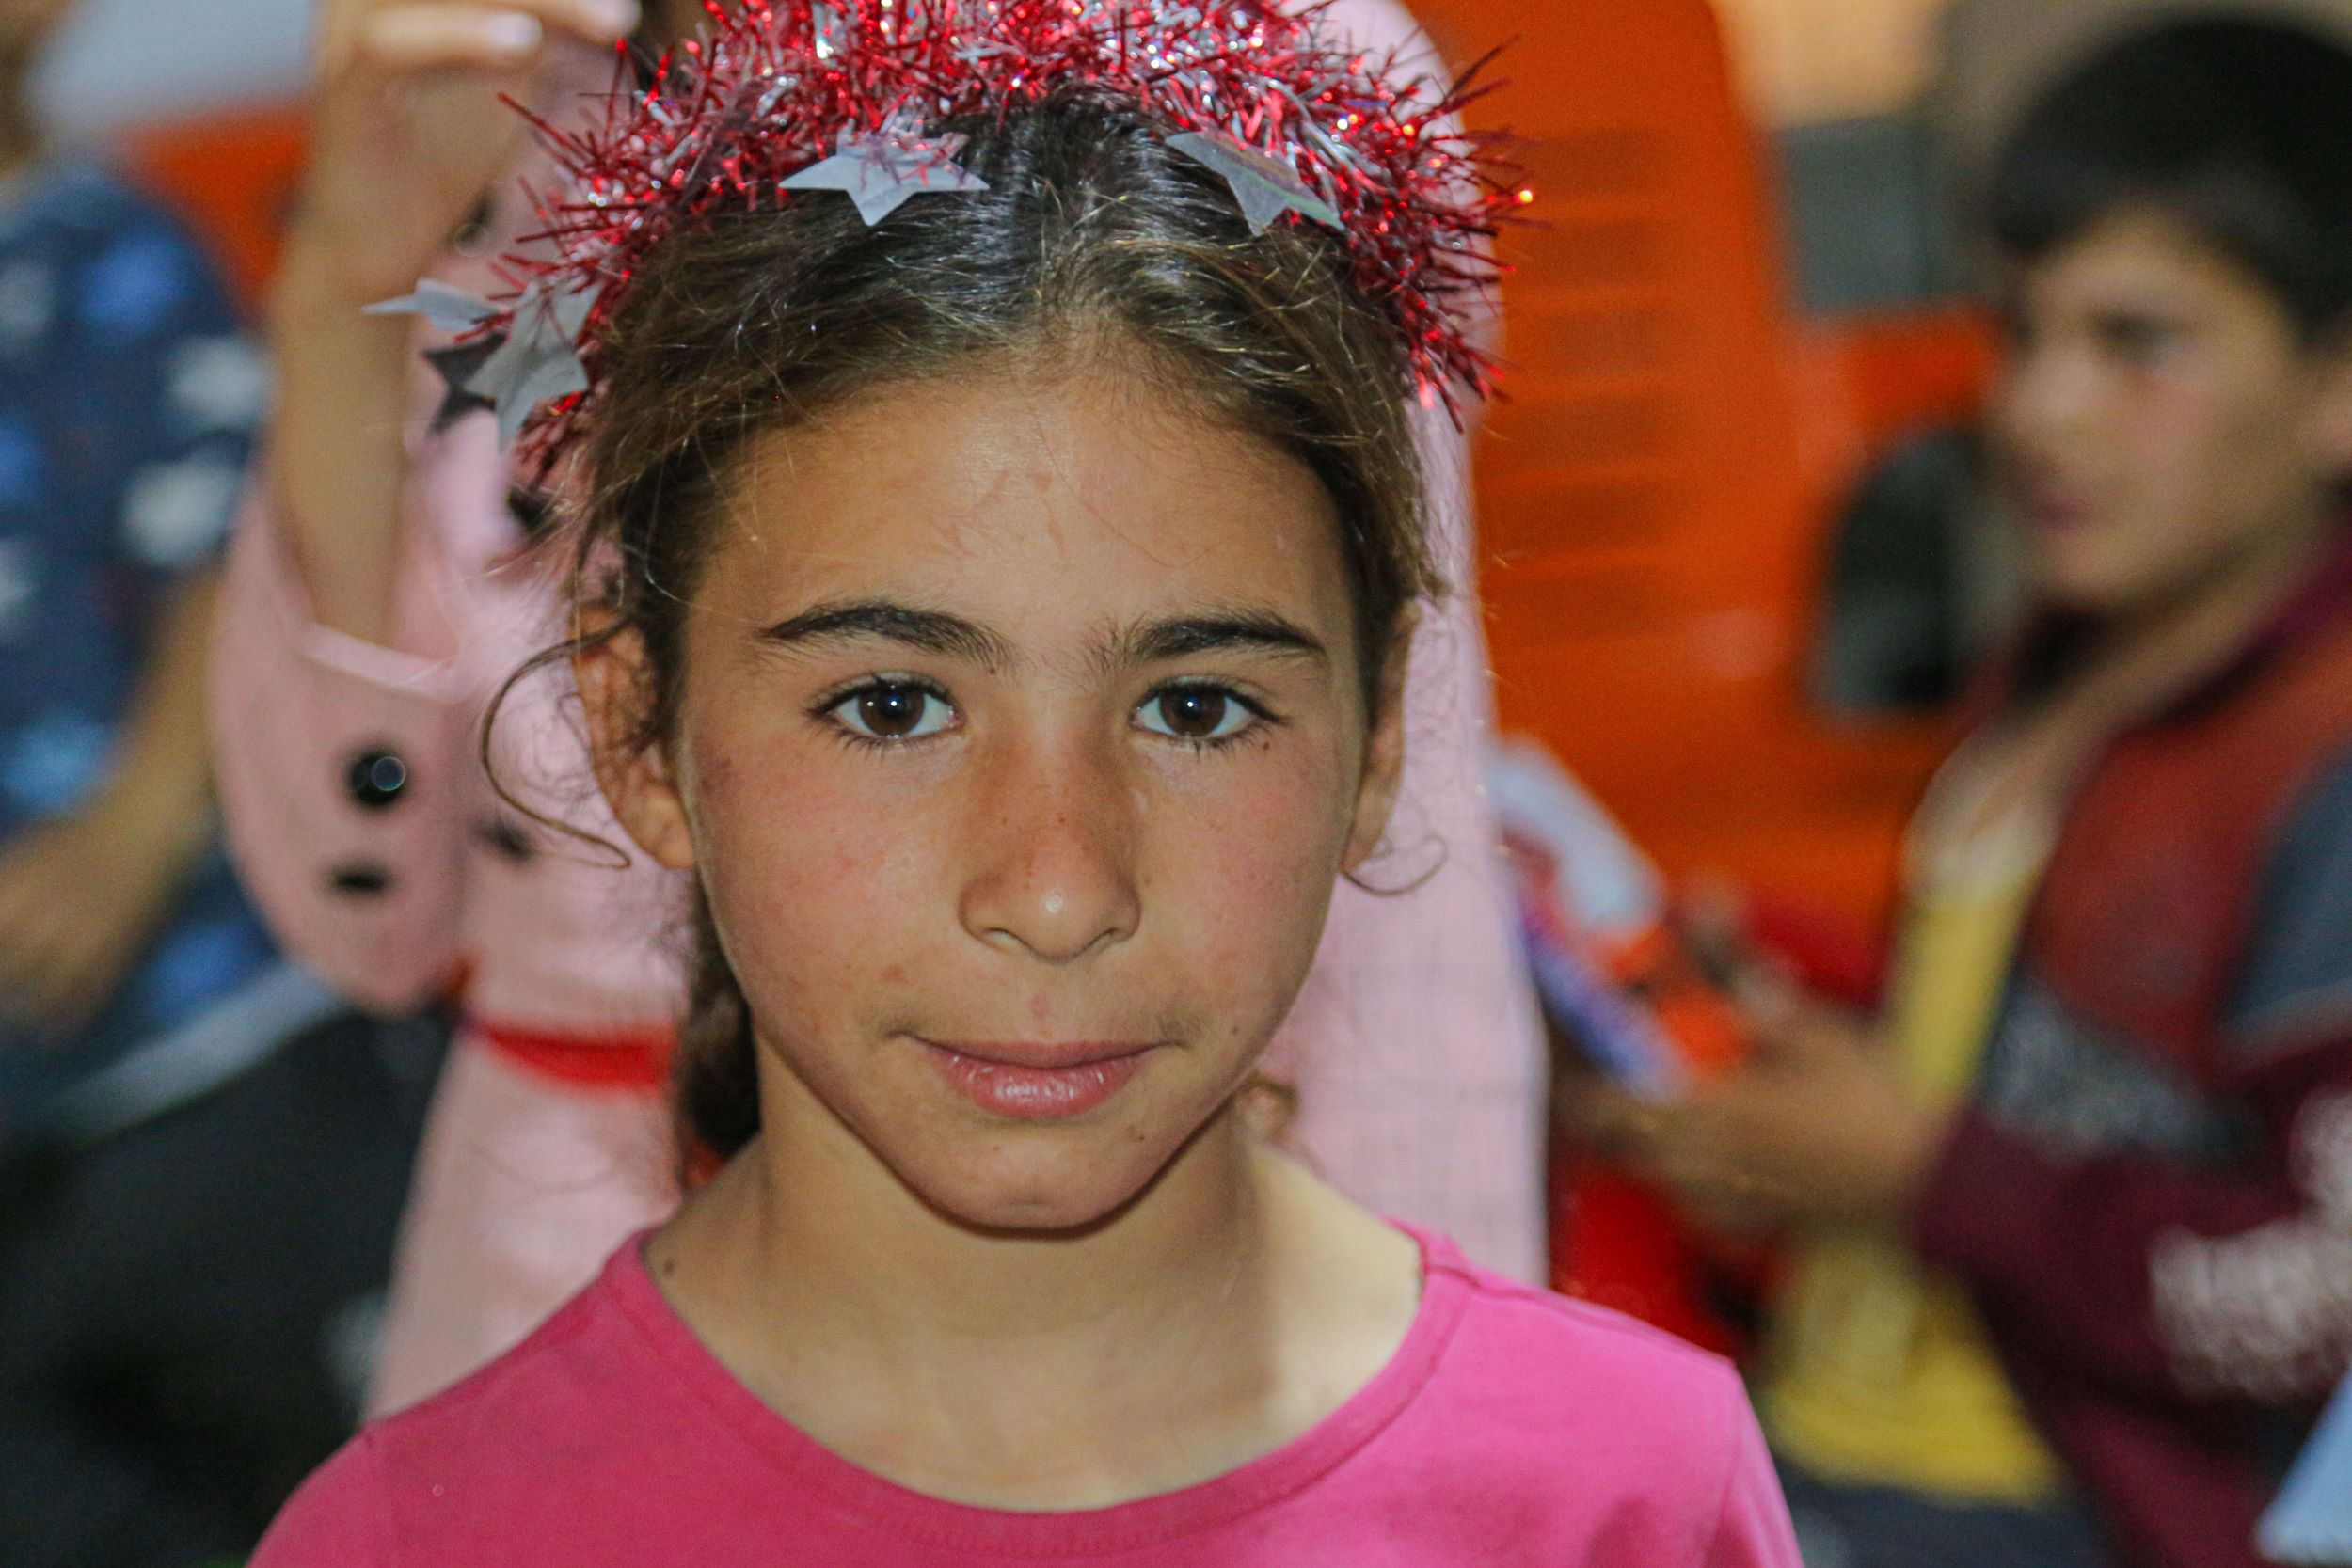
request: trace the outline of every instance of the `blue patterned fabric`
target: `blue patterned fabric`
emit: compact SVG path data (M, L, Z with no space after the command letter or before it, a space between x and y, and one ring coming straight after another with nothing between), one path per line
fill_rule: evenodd
M103 781L166 594L183 575L215 561L225 539L267 392L263 362L243 336L210 262L162 209L93 165L45 168L0 198L0 843L81 804ZM0 1023L0 1123L35 1117L40 1104L237 989L274 960L273 947L217 852L198 868L171 917L101 1017L76 1038L41 1037Z

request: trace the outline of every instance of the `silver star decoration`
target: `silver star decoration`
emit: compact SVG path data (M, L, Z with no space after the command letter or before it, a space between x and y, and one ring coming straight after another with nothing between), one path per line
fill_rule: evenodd
M468 389L470 380L505 341L504 334L492 333L473 340L424 350L424 356L443 384L444 394L428 428L434 435L441 433L473 412L494 408L492 402Z
M498 314L498 307L467 292L431 279L421 280L410 294L367 306L363 312L370 315L418 314L440 330L453 334L468 331Z
M467 381L465 391L491 402L497 410L501 445L510 447L533 411L548 401L589 389L591 382L579 356L578 338L597 298L594 287L575 287L555 294L534 285L516 305L510 335Z
M932 140L889 127L868 133L841 132L836 140L836 153L787 178L781 184L788 190L839 190L850 196L866 227L875 227L912 197L929 192L986 191L988 183L953 161L966 138L957 134Z
M1232 189L1253 232L1263 232L1284 212L1294 212L1338 230L1345 228L1338 213L1283 164L1219 135L1189 131L1167 137L1169 149L1198 163L1223 178Z
M532 413L547 402L590 388L591 382L579 356L578 340L598 294L594 286L575 286L558 293L535 284L516 302L508 332L428 355L450 387L434 426L440 429L471 407L489 405L497 410L502 445L511 446ZM500 308L462 290L429 279L421 282L410 294L367 307L367 314L419 314L442 331L460 334L474 330L501 314Z

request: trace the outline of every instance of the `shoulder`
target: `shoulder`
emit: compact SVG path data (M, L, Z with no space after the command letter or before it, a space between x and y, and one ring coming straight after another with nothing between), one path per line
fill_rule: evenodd
M388 1475L404 1476L479 1448L497 1449L552 1431L589 1429L609 1421L622 1389L659 1375L646 1346L619 1300L609 1264L604 1274L567 1302L520 1343L454 1385L369 1427Z
M1745 1406L1739 1375L1729 1362L1669 1333L1602 1307L1526 1285L1467 1263L1451 1264L1469 1288L1453 1354L1471 1368L1523 1387L1530 1400L1548 1403L1572 1386L1581 1404L1626 1402L1626 1416L1655 1411L1685 1433L1695 1418L1721 1418L1728 1406Z
M1502 1501L1542 1525L1545 1539L1584 1542L1605 1562L1795 1564L1784 1507L1745 1389L1730 1363L1661 1331L1604 1308L1514 1282L1458 1262L1447 1266L1467 1291L1443 1363L1424 1393L1430 1418L1418 1447L1471 1496Z
M1730 1363L1663 1331L1601 1307L1528 1286L1467 1263L1456 1255L1433 1261L1465 1288L1462 1307L1437 1380L1448 1411L1473 1426L1489 1425L1502 1442L1584 1460L1633 1475L1723 1473L1754 1422L1741 1380Z
M394 1561L388 1525L388 1497L382 1475L381 1458L372 1433L363 1433L336 1453L294 1494L259 1545L248 1568L389 1568Z
M2341 745L2293 796L2265 848L2246 942L2246 961L2224 1020L2241 1067L2292 1053L2299 1046L2343 1040L2352 1029L2352 746Z
M641 1465L649 1447L675 1434L662 1430L667 1379L660 1358L617 1297L611 1268L520 1344L445 1391L373 1424L305 1486L272 1534L288 1539L283 1554L260 1558L254 1568L310 1568L310 1564L453 1560L449 1555L509 1544L519 1522L559 1520ZM294 1555L292 1545L315 1542L356 1543L373 1539L399 1544L403 1557Z

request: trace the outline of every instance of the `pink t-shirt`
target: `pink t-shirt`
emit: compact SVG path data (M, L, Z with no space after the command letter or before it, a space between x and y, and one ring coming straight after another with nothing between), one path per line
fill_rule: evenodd
M572 1568L597 1561L661 1568L747 1562L938 1568L1051 1560L1132 1568L1798 1568L1787 1513L1742 1386L1725 1363L1607 1311L1530 1289L1469 1264L1451 1242L1423 1235L1424 1297L1406 1341L1385 1370L1332 1416L1282 1449L1204 1484L1106 1509L1056 1513L1006 1512L946 1502L901 1488L827 1451L764 1405L703 1347L657 1290L633 1242L616 1253L599 1278L519 1347L441 1396L367 1429L306 1484L264 1541L251 1568Z

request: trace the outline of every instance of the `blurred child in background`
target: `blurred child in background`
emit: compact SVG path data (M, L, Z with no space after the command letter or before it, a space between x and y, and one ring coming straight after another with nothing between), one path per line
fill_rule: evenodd
M2352 546L2344 521L2352 442L2352 56L2289 25L2238 20L2177 23L2116 44L2057 86L2017 130L1992 179L1990 213L2010 332L1990 432L2030 562L2038 619L1985 691L1976 725L1916 817L1896 990L1883 1017L1851 1017L1766 981L1753 1000L1760 1059L1730 1081L1673 1108L1607 1105L1596 1119L1702 1212L1729 1227L1790 1227L1799 1242L1759 1397L1815 1560L1848 1565L2126 1562L2154 1568L2253 1565L2255 1524L2316 1404L2352 1362Z
M246 1549L292 1482L339 1439L352 1415L324 1323L376 1289L409 1148L373 1053L378 1036L280 959L232 878L218 837L205 739L203 686L220 551L267 394L266 374L207 258L172 215L96 160L45 147L28 115L28 83L44 41L72 8L62 0L5 0L0 11L0 1554L15 1568L184 1562Z
M43 159L25 115L26 72L43 38L68 8L65 0L10 0L0 18L0 1143L39 1137L57 1096L263 972L273 949L218 853L203 727L202 673L221 545L265 397L262 366L243 338L210 262L169 215L94 162Z

